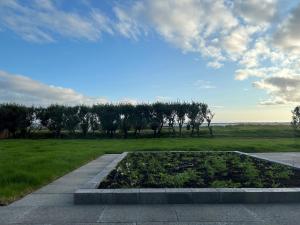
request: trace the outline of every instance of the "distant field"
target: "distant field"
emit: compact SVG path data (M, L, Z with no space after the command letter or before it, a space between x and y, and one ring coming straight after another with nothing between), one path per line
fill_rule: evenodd
M293 130L288 126L250 126L245 126L215 127L215 138L209 138L204 127L202 132L203 136L191 138L190 137L180 138L161 138L119 139L68 139L64 140L52 139L28 140L18 139L0 140L0 203L6 204L42 186L91 160L105 153L119 153L124 151L163 150L214 150L225 151L236 150L248 152L271 152L300 151L300 137L295 137Z

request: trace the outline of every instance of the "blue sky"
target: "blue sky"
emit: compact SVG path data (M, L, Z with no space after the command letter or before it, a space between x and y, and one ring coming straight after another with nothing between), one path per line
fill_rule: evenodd
M300 1L270 0L257 1L225 0L210 1L206 0L142 0L138 1L80 0L69 1L65 0L38 0L34 1L0 0L0 102L15 102L23 104L47 105L52 103L69 104L89 104L109 102L124 102L185 101L205 101L216 114L216 121L290 121L290 111L300 100L300 79L299 75L300 59L300 14Z

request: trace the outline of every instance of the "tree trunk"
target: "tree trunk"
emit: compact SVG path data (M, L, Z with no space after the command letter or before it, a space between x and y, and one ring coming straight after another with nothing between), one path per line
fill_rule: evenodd
M211 136L213 136L213 130L211 126L210 127L210 122L208 123L208 127L210 135Z
M124 138L126 139L128 136L128 132L125 128L124 133Z
M193 124L192 127L191 136L195 135L194 134L194 130L195 126Z
M157 129L155 129L154 132L154 137L156 137L157 133Z
M182 124L179 123L179 133L181 137L182 135Z
M163 122L162 122L158 130L157 134L161 135L159 134L161 134L161 132L163 126Z
M137 135L137 128L135 128L134 132L135 138Z

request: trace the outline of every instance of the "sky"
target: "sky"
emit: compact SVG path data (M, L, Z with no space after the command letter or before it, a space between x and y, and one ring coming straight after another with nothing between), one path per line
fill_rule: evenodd
M47 105L57 103L66 105L128 102L134 104L142 102L198 101L207 103L215 115L214 122L282 122L291 120L291 111L300 101L300 0L134 0L0 0L0 103L12 102L28 105Z

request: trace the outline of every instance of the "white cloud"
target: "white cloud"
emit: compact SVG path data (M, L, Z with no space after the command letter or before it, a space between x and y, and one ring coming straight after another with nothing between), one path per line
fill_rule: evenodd
M215 109L224 109L225 107L226 106L218 105L214 105L210 106L210 108Z
M223 64L217 61L212 61L214 62L208 62L207 66L212 68L217 69L221 68L223 65Z
M265 100L260 101L260 103L258 104L263 105L269 106L272 105L285 105L287 102L279 97L272 97L272 98Z
M212 85L210 81L201 80L197 80L194 84L194 86L195 86L200 89L213 89L217 87L213 85Z
M252 40L252 36L258 32L262 32L262 27L252 23L242 22L235 12L246 21L252 21L249 17L258 18L265 21L270 19L276 10L276 1L266 0L263 1L253 0L245 2L237 0L231 5L230 1L222 0L217 0L213 1L207 0L145 0L135 1L128 4L116 4L113 8L114 18L109 18L89 4L85 4L87 9L84 14L77 11L66 11L60 8L50 0L36 0L26 5L20 1L14 0L2 0L0 3L0 22L27 40L39 42L51 42L56 40L57 36L94 41L98 40L103 32L111 34L117 33L129 38L137 40L141 35L146 35L153 31L161 36L164 40L180 49L184 52L196 52L205 57L209 60L208 66L214 68L221 68L226 60L238 60L248 48L249 44Z
M71 105L84 104L89 105L99 103L104 103L109 102L104 98L98 98L86 96L72 89L49 85L33 80L30 78L25 76L12 74L2 71L0 71L0 102L14 102L22 104L30 105L34 104L35 105L63 104Z
M117 22L115 23L115 27L118 32L122 35L128 38L132 38L136 40L137 40L140 35L146 33L145 29L142 24L138 21L137 21L135 17L139 14L139 12L143 10L143 5L139 3L135 3L132 8L130 15L126 13L126 11L120 7L116 7L113 9L115 14L117 18Z
M260 62L268 58L275 60L275 53L276 53L274 49L272 50L269 45L268 42L269 42L268 38L264 38L260 37L254 42L252 47L249 47L242 57L239 61L239 63L242 67L247 68L255 68L260 67Z
M277 0L166 0L149 0L131 1L127 3L116 3L113 7L113 16L108 17L91 5L86 3L86 11L74 10L64 10L57 1L43 0L34 0L27 4L17 0L0 0L0 29L10 29L26 40L38 42L54 42L60 37L93 41L98 41L103 33L118 34L131 39L138 40L142 35L157 34L165 41L185 53L190 52L198 54L197 59L201 56L207 59L207 66L217 69L222 67L228 62L233 62L238 66L235 72L235 80L244 80L250 78L259 80L255 82L254 87L266 90L270 95L270 99L263 104L281 104L289 101L293 102L297 100L297 94L293 97L290 90L286 90L282 85L274 82L280 78L282 82L292 78L295 82L294 86L299 82L297 77L300 72L300 31L299 27L300 21L300 3L292 3L296 6L287 17L286 12L282 13L279 6L281 2ZM201 88L214 88L215 86L206 81L200 81L195 85ZM157 96L157 100L166 100L164 96ZM286 16L280 23L279 16Z
M234 58L238 57L236 56L241 56L248 48L249 43L251 40L251 35L259 31L261 27L255 26L242 26L233 30L228 36L224 37L223 42L224 47L229 54Z
M235 71L235 79L238 80L244 80L249 78L250 77L265 77L271 72L276 69L272 67L270 68L247 68L239 69Z
M300 21L300 4L298 4L298 5L289 15L284 21L280 24L278 29L274 36L274 41L276 45L286 50L290 50L294 51L296 50L299 54L300 48L300 31L299 27Z
M128 104L136 105L140 102L136 99L128 98L124 98L120 100L119 103Z
M114 8L119 21L117 25L119 32L126 37L130 37L136 39L143 34L147 34L152 31L160 35L164 40L185 52L195 52L208 59L208 66L217 69L223 66L226 61L240 62L244 64L255 66L258 55L264 53L254 52L245 56L252 47L252 41L267 31L269 24L274 17L277 11L277 1L271 0L257 1L259 0L244 1L238 0L234 1L218 0L213 1L205 0L146 0L142 1L137 1L126 7L118 6ZM263 50L259 48L259 43L255 47L256 51Z
M76 12L69 12L58 9L52 1L48 0L36 0L31 2L31 4L22 4L21 1L13 0L2 0L0 3L0 24L20 35L24 40L35 42L54 42L58 36L76 39L85 39L90 41L94 41L98 40L103 32L113 33L109 19L99 11L92 9L85 15L82 15Z
M148 33L149 30L152 30L159 34L164 40L180 49L184 52L197 52L206 57L214 59L214 65L222 65L218 62L225 59L222 54L222 50L212 38L217 35L228 33L240 23L234 16L223 0L210 1L206 0L168 0L164 1L156 0L146 0L137 2L129 7L116 7L115 10L119 23L117 23L120 33L127 37L132 37L135 39L143 33ZM209 15L212 15L213 20ZM146 30L148 32L142 32Z
M271 22L276 14L277 10L277 0L237 0L235 1L234 2L234 8L237 13L247 22L255 24L266 24Z
M167 102L172 100L172 98L167 96L156 96L155 99L156 102Z
M253 83L254 87L265 90L270 94L271 98L267 100L262 101L261 104L267 105L276 104L296 103L300 103L300 76L298 75L287 75L285 76L275 76L269 77L259 81L257 81Z

